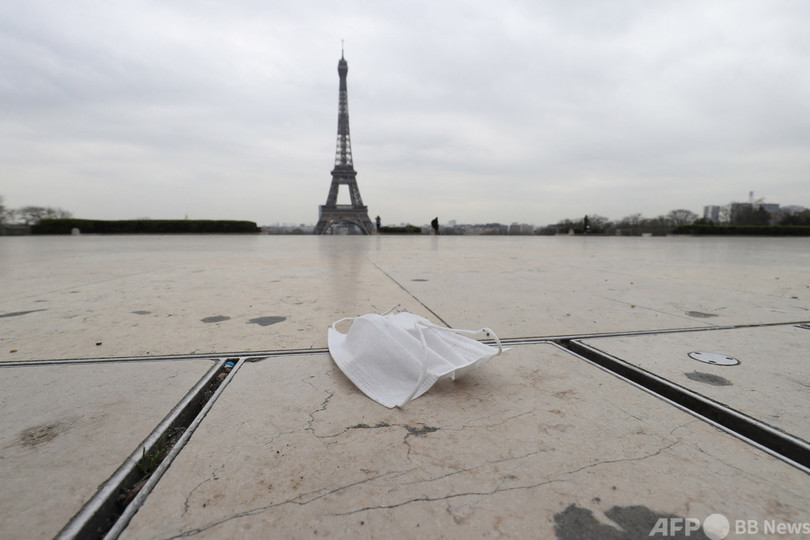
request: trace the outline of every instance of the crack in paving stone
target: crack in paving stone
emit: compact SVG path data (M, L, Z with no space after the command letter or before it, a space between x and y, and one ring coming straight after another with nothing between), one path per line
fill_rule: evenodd
M422 423L417 424L423 427L417 427L409 425L398 425L398 427L404 428L407 432L403 439L403 442L408 448L406 456L409 462L412 448L408 439L412 435L419 437L440 430L438 428L427 426Z
M415 426L404 424L390 424L386 422L380 422L374 426L362 423L345 428L344 432L350 429L373 429L391 427L399 427L405 429L408 433L407 437L411 435L418 436L422 436L439 430L440 428L433 427L420 423Z
M653 453L637 457L601 461L568 471L560 472L552 479L532 484L502 488L503 483L510 477L505 477L494 489L487 491L477 491L449 494L435 497L423 496L388 505L381 505L361 508L342 513L328 514L334 516L346 516L365 511L380 510L387 510L418 502L432 502L470 496L488 496L504 492L520 490L529 490L553 483L568 482L559 477L575 474L588 469L601 466L624 462L642 461L657 456L666 450L682 442L676 441L659 449Z
M807 501L807 506L810 506L810 496L806 493L801 493L788 489L777 483L771 478L757 474L753 470L744 469L727 461L711 452L703 449L698 442L691 442L684 440L680 441L707 457L721 464L734 470L742 477L752 478L750 484L759 483L763 483L768 485L777 490L786 492L792 496Z
M475 496L487 496L502 492L518 490L528 490L555 483L568 482L558 477L577 473L584 470L603 465L624 462L645 460L655 456L681 442L676 441L650 454L637 457L602 461L569 471L559 473L556 478L533 484L503 488L503 483L512 478L508 476L502 479L494 489L487 491L475 491L450 494L434 497L424 496L406 500L399 503L360 508L346 512L324 515L337 516L346 516L365 511L380 510L387 510L418 502L430 502L455 499L460 497ZM194 536L229 521L260 514L272 509L291 504L303 506L333 494L388 476L396 475L397 477L417 469L415 467L404 471L392 471L324 491L321 489L299 495L295 498L237 513L212 522L206 525L180 533L169 538L180 538ZM316 493L319 495L302 500L298 500Z
M354 482L325 491L321 489L301 494L294 498L269 505L237 513L215 521L196 529L192 529L176 535L169 537L169 540L176 538L190 537L206 531L212 528L232 520L260 514L275 508L290 504L304 506L310 503L341 491L376 480L383 477L410 471L390 471L362 480ZM316 496L305 500L296 500L317 493L321 493Z
M615 407L626 415L633 418L638 421L643 422L641 423L646 423L643 419L639 417L632 414L617 404L609 400L605 400L609 403Z
M669 434L678 438L680 440L682 439L676 435L675 436L675 432L686 427L698 422L698 420L691 420L675 427L671 430L670 430Z
M511 415L493 424L472 424L476 422L511 411L507 410L496 411L490 414L475 418L466 421L458 427L444 427L440 429L451 431L461 431L465 429L471 429L497 427L501 426L507 422L525 415L536 413L539 410L535 408L526 411Z
M531 485L501 489L503 481L498 484L494 489L487 491L474 491L458 493L453 493L436 497L424 496L406 500L401 502L388 505L381 505L369 507L365 507L341 513L331 514L326 514L332 516L347 516L366 511L383 510L388 510L420 502L432 502L449 500L461 497L482 496L489 496L497 493L521 489L530 489L554 483L565 482L557 479L546 481Z
M657 456L662 452L671 448L681 443L681 439L661 448L654 453L639 457L615 459L616 460L606 460L587 465L561 474L573 474L599 466L617 463L639 461L648 459Z
M439 430L439 428L428 426L422 423L417 424L422 427L417 427L408 425L404 425L400 426L407 430L409 435L422 436Z
M538 409L533 409L510 416L495 424L484 424L468 425L472 422L481 420L507 411L500 411L471 420L457 427L438 427L428 426L423 423L409 424L392 424L382 421L374 425L362 423L346 427L341 431L337 433L325 435L316 435L314 426L312 425L315 420L314 415L325 410L325 406L331 397L331 395L321 404L320 408L308 414L310 418L304 431L310 431L317 438L321 439L334 438L344 434L349 430L356 429L378 429L396 427L406 429L406 433L403 442L410 448L410 444L407 439L412 435L419 437L441 430L455 431L459 431L470 428L474 429L500 426L504 423L519 417L534 413ZM298 431L291 431L290 433L294 433Z
M224 461L218 466L210 472L210 476L197 484L187 495L185 499L183 515L187 514L190 509L191 498L196 491L204 485L212 481L216 481L220 479L219 472L224 472L227 465L233 458L233 452L231 449L228 453Z
M381 422L373 426L366 424L358 424L353 426L349 426L349 427L345 429L372 429L388 427L392 427L392 425L385 422Z
M315 428L312 426L315 421L315 414L324 411L327 407L330 400L334 397L334 393L329 393L327 397L322 401L319 408L309 413L308 412L309 419L307 423L306 431L310 431L317 438L328 438L333 437L338 435L326 436L320 436L315 433Z
M544 450L539 450L522 455L497 460L485 461L484 463L458 470L433 478L422 480L418 480L402 483L403 486L408 485L421 484L434 482L453 476L467 472L474 471L486 467L510 462L511 461L518 461L544 452ZM517 479L513 475L509 475L504 479Z

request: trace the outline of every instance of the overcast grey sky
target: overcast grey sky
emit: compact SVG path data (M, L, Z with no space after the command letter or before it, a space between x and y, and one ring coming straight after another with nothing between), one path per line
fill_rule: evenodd
M550 223L588 213L618 219L638 211L650 218L680 207L700 213L703 206L747 199L749 190L772 203L810 205L810 2L802 0L598 1L305 1L7 0L0 4L0 192L9 208L31 205L63 207L77 217L105 219L152 218L248 219L263 224L279 222L314 223L329 190L336 142L340 46L344 39L353 153L359 188L372 218L380 214L384 223L426 223L437 214L441 221Z

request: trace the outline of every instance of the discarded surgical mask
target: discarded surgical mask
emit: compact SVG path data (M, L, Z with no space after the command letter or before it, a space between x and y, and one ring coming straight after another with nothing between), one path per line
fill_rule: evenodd
M369 397L388 408L400 407L423 394L437 381L446 378L454 379L476 369L504 350L497 336L490 329L472 330L453 329L436 325L421 317L405 311L383 315L371 314L336 321L328 330L328 347L333 359L346 376ZM494 338L497 344L496 348L467 337L468 335ZM347 320L354 320L347 334L336 329L336 325Z

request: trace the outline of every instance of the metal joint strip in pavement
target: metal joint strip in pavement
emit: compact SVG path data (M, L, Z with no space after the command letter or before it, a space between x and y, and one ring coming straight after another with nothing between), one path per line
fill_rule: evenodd
M571 340L557 345L581 358L609 372L627 382L650 393L685 411L759 448L773 456L805 472L810 475L810 444L803 440L790 434L774 428L756 419L690 390L605 352L576 340Z
M231 357L220 358L198 382L104 484L99 489L96 493L66 525L56 537L61 540L80 538L117 538L126 527L132 517L143 504L149 494L194 432L246 359L241 357L206 402L204 394L229 360L237 360ZM151 474L132 500L120 511L118 498L122 491L133 488L143 474L138 467L140 460L154 450L168 431L178 427L185 427L182 435Z

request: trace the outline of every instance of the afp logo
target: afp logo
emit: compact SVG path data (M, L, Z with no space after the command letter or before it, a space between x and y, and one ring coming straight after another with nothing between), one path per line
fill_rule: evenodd
M721 514L712 514L705 519L701 525L701 520L694 518L683 518L679 517L659 518L649 534L648 537L689 537L702 529L705 536L712 540L722 540L729 534L730 526L728 519Z

